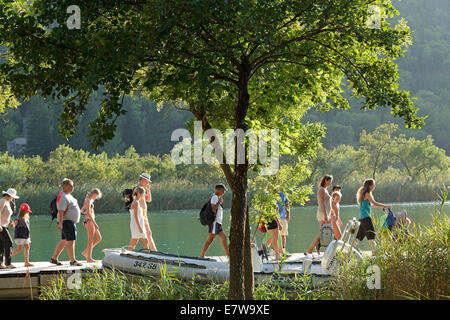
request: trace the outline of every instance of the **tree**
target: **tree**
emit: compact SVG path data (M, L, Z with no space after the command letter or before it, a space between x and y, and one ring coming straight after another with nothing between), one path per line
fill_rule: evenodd
M389 107L394 116L403 118L408 127L420 127L423 123L407 92L398 89L398 72L394 62L410 41L410 31L403 20L393 28L383 19L379 29L368 28L366 22L372 17L369 8L373 1L361 0L275 0L221 0L211 1L187 0L77 1L81 11L81 30L69 30L66 25L68 0L36 0L28 7L24 1L0 0L0 45L8 46L7 63L0 65L0 85L8 85L16 97L28 98L36 94L65 100L65 109L61 116L60 132L67 136L73 134L92 92L100 86L106 88L98 117L90 125L93 146L97 147L113 137L117 118L124 113L123 97L136 89L144 91L158 103L184 101L195 118L201 121L203 130L232 128L238 130L263 127L280 129L280 151L287 153L296 151L291 141L303 126L299 120L312 105L326 111L333 107L348 109L348 101L342 94L342 83L346 81L355 97L362 98L362 108ZM251 299L250 229L247 196L247 172L250 167L248 159L239 164L236 151L234 158L220 165L232 190L230 245L230 299ZM389 0L376 2L387 16L398 14ZM248 142L242 145L247 151Z
M359 153L357 156L358 162L363 172L367 168L369 168L373 179L375 179L377 171L379 171L381 165L388 165L391 157L391 148L390 148L393 136L399 125L389 123L378 126L372 133L367 133L364 129L362 132L360 138L360 146Z

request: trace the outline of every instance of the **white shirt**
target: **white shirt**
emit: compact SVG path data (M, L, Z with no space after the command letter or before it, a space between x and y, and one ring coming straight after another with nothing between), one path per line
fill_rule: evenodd
M4 198L0 198L0 209L1 219L0 217L1 222L0 223L2 227L8 227L8 225L10 222L10 218L12 214L13 213L9 202Z
M219 205L216 211L216 218L214 222L220 224L222 224L223 214L223 210L221 205ZM214 205L218 203L219 199L219 197L215 194L214 194L211 199L210 203Z

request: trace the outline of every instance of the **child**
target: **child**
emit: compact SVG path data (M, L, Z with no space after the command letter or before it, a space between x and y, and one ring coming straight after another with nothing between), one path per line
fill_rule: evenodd
M142 187L137 187L133 192L133 197L134 201L132 203L129 211L131 220L130 221L131 237L128 250L134 250L139 240L141 240L144 248L148 249L148 243L145 226L144 224L143 209L140 204L141 200L145 197L145 189Z
M23 203L20 207L20 210L18 215L14 221L15 230L14 234L16 246L17 244L18 248L11 253L11 257L18 253L22 250L22 245L24 248L24 258L26 267L30 267L35 266L29 262L29 256L30 232L29 215L32 211L27 203Z
M92 257L92 250L102 239L98 226L95 220L94 201L102 197L102 193L98 188L94 188L94 189L87 193L84 204L82 209L82 213L86 215L86 217L83 222L86 228L88 236L88 243L86 248L81 254L85 257L87 262L90 263L96 262Z
M334 191L332 194L332 210L331 215L332 227L334 234L334 236L336 240L340 240L342 235L341 234L340 227L344 226L343 225L340 218L339 213L340 207L339 203L341 199L342 195L339 191Z

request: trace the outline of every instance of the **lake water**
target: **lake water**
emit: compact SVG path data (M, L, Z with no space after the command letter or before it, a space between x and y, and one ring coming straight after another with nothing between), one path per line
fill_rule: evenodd
M150 212L149 219L155 242L159 251L177 254L199 256L209 228L200 224L198 217L199 210L194 211L178 211ZM291 220L289 226L289 235L287 239L287 251L292 252L304 252L319 231L318 223L315 218L317 206L292 208L291 213ZM102 248L115 248L128 245L130 237L130 215L126 212L114 214L98 214L96 217L103 239L94 250L93 255L94 259L103 259ZM50 259L56 245L61 238L57 228L56 221L50 224L51 218L47 216L37 215L30 218L31 230L31 238L30 261L46 261ZM393 211L406 210L410 219L418 225L428 225L431 221L431 215L436 204L428 203L403 203L394 205ZM86 230L82 222L77 225L78 231L78 238L76 242L76 259L85 260L81 253L85 249L87 242ZM353 217L358 217L359 210L358 206L342 206L340 215L345 228L346 222ZM225 255L219 239L216 238L206 255ZM230 220L230 210L224 210L223 226L225 233L229 236ZM22 252L13 257L13 262L23 262L23 254ZM363 250L369 249L369 244L366 240L358 247ZM69 260L65 249L59 259L63 261ZM256 241L260 244L263 237L261 233L257 231ZM382 210L373 209L374 216L379 216L383 214ZM10 232L13 237L14 230L10 227ZM254 230L255 226L252 226L252 237ZM448 203L445 210L448 214ZM136 248L142 248L141 244Z

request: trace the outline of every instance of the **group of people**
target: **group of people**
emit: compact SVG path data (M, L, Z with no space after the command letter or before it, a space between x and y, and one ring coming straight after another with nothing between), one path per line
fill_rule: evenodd
M305 252L304 255L312 254L315 247L319 254L321 245L320 241L322 228L326 225L330 225L333 232L334 239L340 240L342 236L341 228L343 224L340 218L340 203L342 196L342 187L338 185L333 186L331 196L327 189L333 185L333 175L324 175L318 186L317 195L318 207L316 215L320 231ZM392 209L392 205L388 205L377 202L374 198L372 192L375 188L375 179L366 179L364 183L358 190L356 196L359 207L359 216L360 226L358 232L352 245L355 247L366 237L369 241L373 251L375 248L375 230L371 213L371 207L386 209ZM271 245L278 262L280 255L286 254L286 238L288 234L288 224L290 220L290 212L289 201L284 193L276 189L272 191L280 196L279 200L277 201L279 217L266 224L266 231L270 236L265 242L266 246ZM279 236L281 236L281 248L278 242ZM410 221L406 218L406 228Z
M87 193L81 210L78 205L77 199L72 196L74 185L72 180L65 178L62 183L62 189L57 198L57 213L58 229L61 233L61 240L57 245L50 260L51 264L62 265L58 258L66 247L71 266L82 266L75 258L75 243L77 236L77 228L75 224L79 223L81 214L85 215L83 223L86 229L88 238L87 247L82 253L88 263L96 261L92 258L92 250L102 239L98 225L95 220L94 201L103 197L101 192L97 187ZM11 257L24 250L25 266L34 266L29 262L30 238L30 230L29 215L32 211L27 203L22 203L18 214L14 220L10 219L13 213L10 203L13 199L19 198L15 189L11 188L3 192L0 201L0 269L15 268L11 263ZM133 200L129 208L131 237L128 249L133 250L140 240L146 249L157 251L148 220L147 213L147 204L152 201L150 189L151 176L146 173L141 173L138 184L133 190ZM316 216L320 229L327 224L331 224L335 240L341 240L341 229L343 225L339 215L342 187L333 185L331 196L328 191L333 181L333 175L324 175L319 184L317 194L318 207ZM375 179L367 179L357 192L356 197L360 208L359 216L360 226L353 245L354 247L367 236L373 251L375 248L375 230L371 214L371 207L389 209L393 206L376 202L371 192L375 189ZM288 234L288 226L290 219L290 210L289 201L285 194L276 188L273 192L281 197L277 201L279 216L266 225L269 236L265 245L271 245L278 260L282 254L286 253L286 241ZM227 257L229 253L226 235L222 227L223 211L223 197L227 189L223 184L218 184L210 199L211 207L216 219L208 226L208 234L199 257L204 257L214 238L218 235ZM311 254L314 249L320 250L320 232L314 239L304 254ZM14 228L14 239L17 246L16 250L12 251L12 240L8 229L9 225ZM278 244L278 239L281 234L281 248Z
M339 203L342 196L340 185L333 187L331 197L327 190L332 184L333 176L329 175L325 175L320 182L317 193L318 206L317 215L316 215L321 229L326 224L331 224L335 239L340 240L342 235L341 232L342 223L339 216ZM359 206L359 218L360 225L358 232L352 245L355 247L365 238L369 240L372 250L372 252L375 248L375 230L371 213L371 207L383 209L392 209L392 205L388 205L377 202L374 198L372 192L375 188L375 179L368 179L364 181L364 184L357 190L356 199ZM305 255L311 254L314 248L320 249L320 232L305 252Z
M75 244L77 237L77 225L80 221L81 213L85 216L83 222L87 232L88 242L85 250L81 254L86 258L86 262L91 263L96 262L92 257L93 249L102 239L98 224L96 223L94 206L94 202L102 197L101 191L97 188L90 190L86 195L81 210L76 199L72 194L74 190L73 180L65 178L62 183L62 190L58 195L56 200L58 213L57 218L58 229L61 234L61 239L57 245L49 262L56 265L63 265L58 259L63 250L66 249L71 266L81 266L82 264L75 259ZM29 261L29 253L31 240L30 233L29 215L32 211L27 203L22 203L18 215L12 220L13 211L10 203L14 200L19 198L15 189L11 188L3 192L0 201L0 269L11 269L15 268L10 258L24 249L24 265L28 267L34 266ZM147 203L151 202L150 177L147 173L141 173L138 184L133 191L134 199L130 211L130 220L131 238L128 249L133 250L139 240L143 241L144 247L156 251L147 216ZM16 250L12 251L13 242L8 227L14 227L14 240L17 246Z

